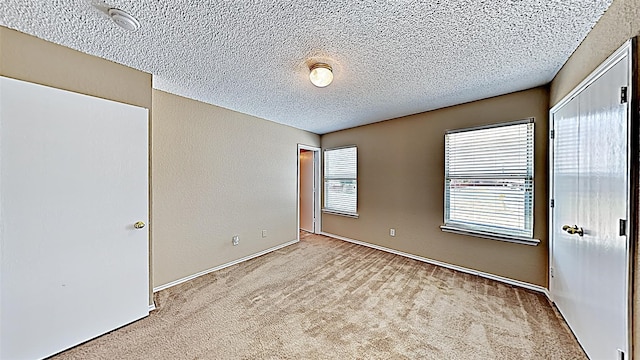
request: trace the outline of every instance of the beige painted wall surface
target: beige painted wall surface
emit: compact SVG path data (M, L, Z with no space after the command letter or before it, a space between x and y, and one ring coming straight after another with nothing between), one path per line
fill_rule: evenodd
M530 90L360 127L322 135L322 149L353 144L358 146L358 219L328 214L322 214L322 231L394 249L432 259L542 286L547 286L547 178L548 91L545 87ZM534 209L535 213L534 236L542 241L535 247L442 232L439 227L443 223L444 157L444 134L446 130L524 119L535 116L535 146ZM396 228L396 237L389 237L389 228Z
M610 7L564 65L551 83L550 92L550 105L554 106L593 71L598 66L627 40L640 34L640 0L614 0Z
M152 105L152 75L100 58L82 53L5 27L0 26L0 75L16 79L111 100L150 109ZM152 303L152 289L150 288L150 303ZM153 275L150 270L151 284Z
M13 30L0 26L0 75L39 84L134 105L150 109L152 104L151 100L152 78L150 74L121 65L110 61L86 54Z
M163 92L153 90L152 136L153 224L154 288L162 285L296 239L297 235L297 143L319 147L319 136L311 133ZM240 235L240 245L232 246L232 235ZM267 230L267 238L260 237L262 229Z

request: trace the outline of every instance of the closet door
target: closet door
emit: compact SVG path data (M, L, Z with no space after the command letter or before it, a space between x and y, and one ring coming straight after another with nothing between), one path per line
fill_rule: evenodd
M0 359L33 359L46 357L148 315L148 228L141 225L148 222L148 113L146 109L6 78L0 78L0 231L1 251L0 284L1 294Z
M616 60L574 98L552 114L554 134L553 145L553 179L552 196L555 205L552 211L552 263L551 292L554 301L590 358L595 359L618 359L628 352L628 283L629 279L628 240L626 233L629 203L628 104L621 100L621 89L629 86L629 56L623 56Z

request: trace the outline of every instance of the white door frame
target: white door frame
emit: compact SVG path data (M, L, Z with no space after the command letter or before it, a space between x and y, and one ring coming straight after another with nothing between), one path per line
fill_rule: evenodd
M628 108L627 117L628 132L627 145L627 176L629 180L629 188L627 192L627 224L626 265L626 293L627 297L625 325L626 337L625 359L633 358L632 350L632 315L633 299L631 295L633 283L632 255L635 247L636 236L635 221L638 215L636 207L633 201L637 185L632 182L638 179L637 154L633 153L638 145L638 131L632 120L636 115L632 108L636 83L634 79L635 69L633 68L634 58L635 38L626 42L590 74L577 86L559 102L550 109L549 116L550 137L553 137L555 113L581 93L625 57L629 58L629 77L627 93ZM548 275L550 300L554 302L554 295L551 284L553 280L552 274L554 261L553 247L554 243L554 210L553 206L554 172L554 145L552 140L548 143L549 153L549 211L548 215L549 253L549 264Z
M314 157L313 155L314 173L314 177L316 188L314 199L314 210L315 214L314 221L314 233L320 233L321 229L321 215L320 211L321 199L321 193L322 185L321 187L320 159L321 149L318 147L310 146L302 144L297 144L297 180L296 184L297 208L297 236L299 241L300 223L300 154L301 150L313 151Z

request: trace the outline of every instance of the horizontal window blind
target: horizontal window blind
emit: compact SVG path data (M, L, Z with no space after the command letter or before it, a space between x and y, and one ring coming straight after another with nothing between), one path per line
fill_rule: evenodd
M473 231L530 238L533 236L533 176L534 154L533 133L534 125L532 119L522 122L512 123L491 127L450 132L445 135L445 225Z
M352 214L356 214L357 210L357 150L356 146L333 149L328 149L324 151L324 209L340 213Z

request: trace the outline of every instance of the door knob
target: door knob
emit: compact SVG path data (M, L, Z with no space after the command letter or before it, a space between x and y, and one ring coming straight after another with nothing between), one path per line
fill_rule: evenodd
M141 221L139 221L134 224L134 228L139 229L141 229L145 227L145 223Z
M582 228L575 225L574 226L564 225L562 228L563 231L565 231L570 234L578 234L579 236L583 236L584 234L584 232Z

